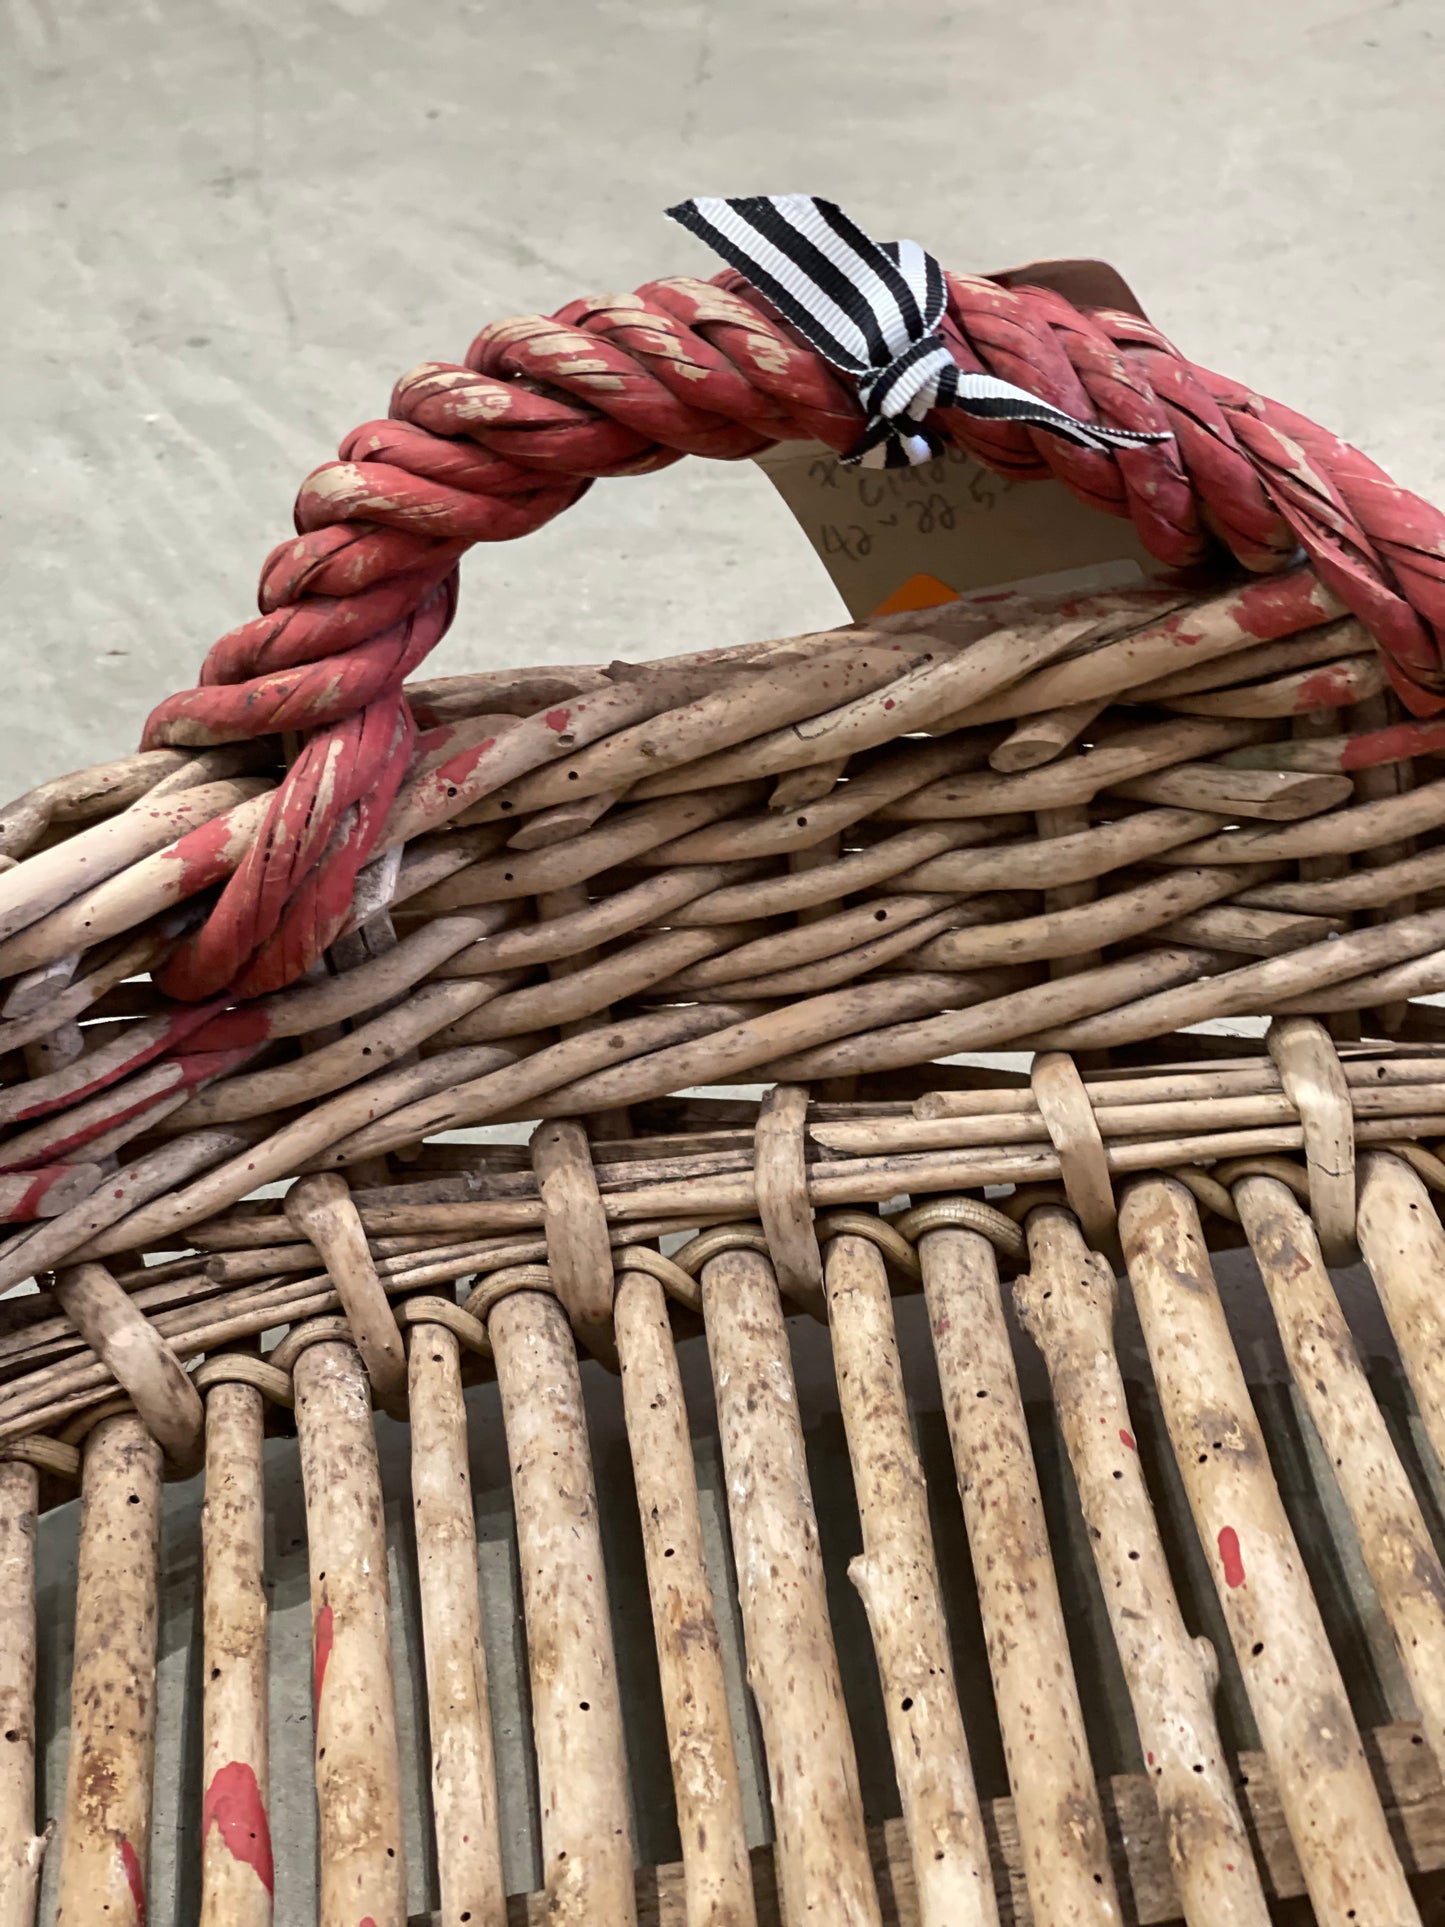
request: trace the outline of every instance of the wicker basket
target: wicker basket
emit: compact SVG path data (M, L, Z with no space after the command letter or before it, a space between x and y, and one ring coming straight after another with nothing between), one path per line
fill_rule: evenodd
M858 429L855 398L755 297L729 279L672 283L484 331L463 366L424 368L302 488L297 534L267 562L260 617L215 646L199 688L161 704L140 753L42 786L3 812L0 890L0 1288L0 1380L0 1927L46 1919L141 1927L153 1809L183 1821L175 1918L238 1927L308 1920L312 1865L274 1864L268 1794L267 1511L300 1458L313 1630L319 1911L322 1927L402 1927L428 1889L441 1927L522 1921L696 1927L1264 1922L1303 1892L1322 1923L1389 1927L1427 1917L1445 1855L1445 1586L1437 1506L1445 1447L1444 1228L1445 1100L1445 725L1433 723L1442 522L1310 424L1188 364L1136 317L1074 310L1049 290L951 281L950 340L1080 411L1167 425L1174 443L1113 458L949 416L939 430L1015 477L1046 473L1134 522L1172 575L1141 589L965 598L826 633L667 661L404 681L448 624L461 549L538 525L599 476ZM468 1430L499 1397L522 1599L538 1855L525 1904L503 1843ZM36 1669L57 1663L35 1608L34 1514L82 1494L67 1781L52 1854L36 1824ZM194 1747L155 1773L162 1483L205 1474ZM408 1423L414 1536L392 1549L419 1601L430 1790L398 1717L385 1510L372 1406ZM595 1481L587 1431L619 1375L629 1471ZM1261 1332L1288 1362L1294 1430L1258 1385ZM1363 1254L1389 1330L1360 1352L1373 1301L1330 1277ZM656 1636L618 1664L618 1583ZM428 1801L429 1864L407 1879L404 1816ZM1209 1253L1247 1246L1258 1270L1233 1270L1228 1321Z

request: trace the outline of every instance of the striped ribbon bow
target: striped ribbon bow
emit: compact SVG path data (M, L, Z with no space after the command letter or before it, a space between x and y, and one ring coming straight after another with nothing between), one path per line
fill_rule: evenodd
M930 409L955 407L970 415L1038 427L1091 450L1129 448L1170 439L1167 434L1136 431L1080 421L1025 390L989 375L960 370L939 332L947 289L939 263L914 241L876 244L833 203L806 195L693 198L666 211L744 275L827 361L856 380L868 427L844 460L875 467L903 467L928 461L942 452L943 440L923 423Z

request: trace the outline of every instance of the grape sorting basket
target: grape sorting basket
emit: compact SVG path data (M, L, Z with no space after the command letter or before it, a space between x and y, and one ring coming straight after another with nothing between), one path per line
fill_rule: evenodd
M859 431L856 398L738 279L676 281L483 330L464 363L420 368L301 490L296 530L263 571L260 615L213 648L198 687L160 705L139 752L32 790L0 818L0 1682L0 1927L139 1927L160 1889L203 1927L559 1924L862 1927L1303 1920L1381 1927L1438 1917L1445 1863L1445 1322L1445 1161L1445 721L1445 522L1331 435L1185 359L1136 315L1075 308L1048 288L952 276L946 332L956 354L1075 411L1174 438L1113 456L945 412L938 431L1008 476L1051 476L1134 525L1167 574L1140 588L967 596L826 632L661 662L413 678L452 617L461 550L537 527L599 478ZM204 1518L165 1545L198 1568L183 1744L156 1729L163 1512L204 1476ZM268 1704L268 1616L300 1466L314 1701ZM314 1733L315 1860L272 1795L269 1749L298 1718ZM36 1615L36 1516L80 1496L74 1601ZM478 1517L512 1546L520 1626L483 1610ZM406 1530L377 1456L410 1456ZM157 1814L176 1837L162 1876L151 1863Z

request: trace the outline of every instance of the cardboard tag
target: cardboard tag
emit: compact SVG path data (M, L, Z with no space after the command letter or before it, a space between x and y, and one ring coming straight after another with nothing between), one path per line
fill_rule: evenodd
M933 461L911 469L848 468L823 444L783 443L755 458L798 520L854 619L935 605L988 589L1103 589L1136 586L1166 573L1141 544L1130 521L1101 513L1076 499L1057 481L1015 480L996 474L960 449L950 449ZM1123 278L1105 264L1081 261L1037 264L994 277L1001 282L1051 286L1076 302L1143 313Z

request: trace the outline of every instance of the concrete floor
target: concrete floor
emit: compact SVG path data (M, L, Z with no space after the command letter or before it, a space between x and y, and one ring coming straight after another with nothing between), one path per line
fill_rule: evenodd
M1444 195L1445 16L1436 0L1195 0L1014 0L605 1L604 5L382 0L9 0L0 52L4 113L3 595L0 793L132 747L150 704L191 680L206 645L250 611L260 558L287 530L294 486L352 424L384 411L393 378L422 358L458 358L482 321L714 263L660 213L684 194L807 188L834 196L879 236L910 232L954 266L987 270L1046 256L1100 255L1121 267L1156 320L1198 359L1250 380L1360 443L1407 485L1444 499ZM756 470L695 465L595 489L572 514L526 542L470 558L460 619L428 673L514 662L653 655L815 626L840 610L821 569ZM152 1927L195 1919L190 1855L196 1812L196 1496L171 1491ZM280 1920L306 1927L312 1852L304 1556L291 1447L275 1447L273 1531ZM475 1425L476 1474L513 1886L536 1879L504 1453L485 1396ZM47 1810L62 1797L73 1512L45 1524L45 1729ZM825 1363L808 1353L819 1490L847 1477ZM398 1568L398 1643L407 1747L423 1780L411 1590ZM614 1387L591 1373L598 1462L627 1517ZM634 1697L636 1786L656 1788L656 1708L643 1681ZM846 1492L823 1530L843 1619L857 1606L840 1575L852 1541ZM404 1441L382 1423L388 1494L405 1559ZM635 1548L619 1523L609 1544L630 1613L644 1614ZM409 1820L413 1906L435 1904L419 1806ZM645 1858L674 1852L665 1799L639 1821ZM722 1556L720 1498L700 1439L711 1536ZM710 1424L705 1368L691 1359L699 1433ZM937 1460L936 1387L918 1390ZM1391 1684L1361 1718L1399 1711ZM647 1654L645 1615L624 1651Z

